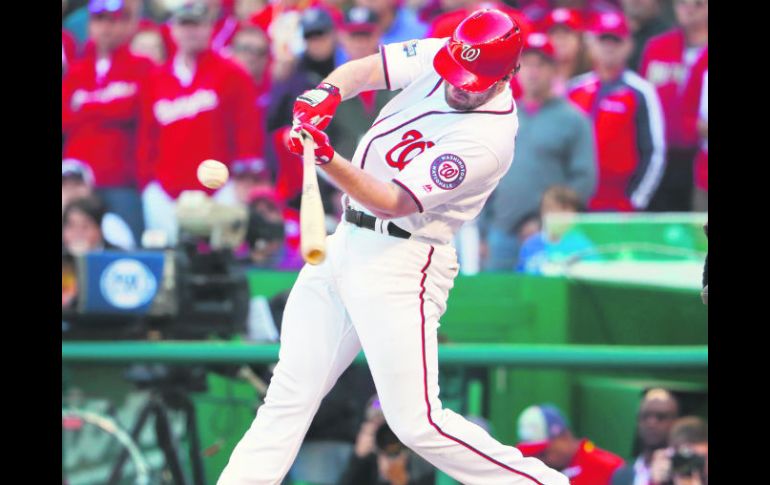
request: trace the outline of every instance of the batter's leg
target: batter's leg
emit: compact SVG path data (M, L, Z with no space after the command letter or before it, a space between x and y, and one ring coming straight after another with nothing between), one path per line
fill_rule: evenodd
M358 338L333 286L328 262L316 267L305 266L289 296L282 321L279 358L264 401L254 421L234 450L226 467L218 480L217 485L279 485L290 467L321 401L360 350Z
M516 448L501 444L481 428L448 409L444 409L439 399L437 345L437 330L457 268L453 249L444 247L439 250L427 245L410 243L397 247L377 247L349 265L350 289L342 293L367 358L387 422L402 442L435 466L462 483L468 485L568 485L568 479L560 473L545 466L540 460L524 457Z

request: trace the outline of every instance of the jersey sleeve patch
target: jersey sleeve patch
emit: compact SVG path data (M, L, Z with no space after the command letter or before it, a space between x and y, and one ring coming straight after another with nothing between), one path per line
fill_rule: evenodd
M444 190L449 190L454 189L462 183L466 176L466 166L464 162L459 156L452 154L442 154L433 161L430 167L431 178L435 185Z

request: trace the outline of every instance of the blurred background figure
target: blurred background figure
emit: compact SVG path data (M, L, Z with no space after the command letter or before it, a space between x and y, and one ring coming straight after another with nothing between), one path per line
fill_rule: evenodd
M380 414L364 422L359 433L354 454L337 485L433 485L436 481L434 468L402 444Z
M62 82L62 130L65 140L62 157L77 160L91 169L94 175L93 188L111 211L117 213L128 223L136 239L140 239L144 226L140 199L137 187L137 165L135 157L136 129L140 108L139 97L153 64L149 59L132 55L127 44L131 33L131 21L123 0L90 0L88 4L89 16L89 37L93 47L80 59L71 64Z
M100 204L104 204L102 200L93 193L93 174L88 167L75 160L63 160L62 165L62 214L73 201L83 198L97 198ZM105 240L113 246L128 250L133 249L136 245L132 231L126 222L117 214L110 212L105 207L105 213L101 219L101 231Z
M627 212L645 210L658 187L665 168L664 118L659 98L652 85L627 68L627 62L631 53L632 43L626 21L622 14L609 13L595 16L587 40L594 67L592 71L572 80L568 89L568 98L593 119L598 163L598 186L588 205L590 210Z
M668 439L669 446L654 453L651 466L651 478L654 483L662 485L708 485L708 426L701 418L694 416L686 416L674 421Z
M550 467L559 470L569 478L571 485L609 485L613 472L624 463L622 458L608 451L599 448L587 438L579 439L574 436L566 419L558 408L552 405L542 404L528 407L518 417L517 428L520 441L516 446L524 455L538 458Z
M300 269L302 261L296 245L291 245L288 222L285 217L285 208L272 187L268 185L255 186L249 193L246 202L249 214L249 223L244 243L241 248L236 250L236 256L240 261L253 268L278 269Z
M259 106L265 108L269 100L270 74L268 67L269 63L269 40L263 30L256 26L247 26L239 29L235 35L228 51L233 59L247 71L256 86Z
M633 50L628 62L629 67L635 71L639 71L642 52L648 41L652 38L663 33L672 27L672 22L665 13L663 6L663 0L622 0L623 11L627 18L633 41Z
M355 0L354 5L368 8L376 14L382 37L381 43L386 44L404 41L414 39L420 39L426 37L427 31L427 25L420 21L415 12L397 0Z
M166 49L160 29L144 29L136 33L131 40L130 50L134 55L148 58L154 62L158 66L163 64L167 61Z
M705 71L708 67L708 0L673 0L678 27L649 40L643 52L639 73L655 87L662 104L665 118L667 153L667 167L659 188L650 205L650 211L691 211L693 182L693 162L698 150L697 104L688 109L684 102L684 95L688 90L688 84L695 83L694 92L699 93Z
M103 218L106 212L104 205L98 197L92 195L74 199L65 208L62 217L62 243L63 253L77 256L93 251L118 248L105 239L102 229Z
M543 274L547 272L549 265L558 264L567 264L572 258L587 259L595 259L597 254L593 250L594 245L580 230L571 228L569 216L582 211L584 206L580 196L569 187L556 185L548 188L543 194L539 218L528 219L524 222L519 230L518 236L522 243L517 267L517 271L533 274ZM560 220L551 223L549 227L544 227L546 220L550 216L558 216Z
M655 388L647 391L643 396L638 414L637 425L637 440L634 454L637 456L633 464L629 464L617 470L612 478L612 485L653 485L650 473L650 469L654 452L666 448L669 434L674 423L680 413L680 407L678 399L669 391L661 388Z
M204 190L211 195L215 191L203 187L197 179L197 166L205 159L217 159L230 167L236 162L252 162L263 158L263 144L259 137L260 115L256 103L256 92L253 81L241 66L208 48L213 23L206 3L199 1L184 1L174 13L171 23L171 31L178 48L177 53L149 79L140 117L138 153L145 219L148 229L163 231L171 244L175 243L177 235L177 223L175 213L175 201L183 190Z
M549 12L541 23L541 29L546 33L553 47L557 70L554 89L555 93L561 95L565 95L567 82L575 76L591 71L591 64L586 45L584 34L586 27L586 21L578 10L565 8L558 8Z
M589 118L555 91L557 64L554 48L543 33L533 33L526 38L521 60L521 70L517 76L523 92L518 104L519 131L514 156L515 162L500 182L481 216L488 222L486 270L512 271L517 266L518 256L523 240L518 234L527 220L533 217L537 218L544 192L553 185L564 185L573 189L577 194L578 202L584 205L592 194L596 185L596 162L592 127Z

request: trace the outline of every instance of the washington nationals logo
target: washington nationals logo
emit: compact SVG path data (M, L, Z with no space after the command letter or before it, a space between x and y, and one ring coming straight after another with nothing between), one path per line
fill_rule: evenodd
M405 168L408 163L417 156L427 149L434 146L433 142L422 140L423 136L418 130L411 130L402 135L402 140L386 153L386 163L400 171Z
M462 47L462 52L460 57L464 60L471 62L475 61L479 57L480 53L480 48L473 48L469 45L463 44Z
M461 158L452 154L443 154L436 158L431 165L430 170L432 180L437 186L445 190L450 190L455 188L461 184L466 175L466 168L465 164Z

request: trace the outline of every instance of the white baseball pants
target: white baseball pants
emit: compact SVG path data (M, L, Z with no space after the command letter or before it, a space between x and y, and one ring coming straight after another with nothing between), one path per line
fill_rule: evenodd
M392 237L342 222L334 234L327 237L327 259L318 266L306 265L301 271L288 299L282 325L279 358L264 402L250 428L238 444L218 481L218 485L278 485L288 472L321 401L360 350L364 350L387 422L402 442L435 466L462 483L470 485L569 485L566 477L533 458L524 458L516 448L502 445L479 427L440 405L438 380L437 331L458 266L454 248Z

